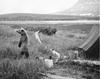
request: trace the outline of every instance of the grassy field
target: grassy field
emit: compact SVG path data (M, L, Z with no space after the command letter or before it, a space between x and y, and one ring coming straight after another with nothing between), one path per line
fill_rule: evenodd
M44 24L45 25L33 24L34 25L28 24L22 25L16 24L18 25L10 24L0 24L0 79L41 79L42 77L39 73L48 71L48 70L42 63L38 62L36 62L35 57L36 56L43 56L48 57L48 55L45 55L42 53L47 52L44 46L48 46L48 48L53 48L60 52L62 56L65 55L69 56L68 55L67 48L71 47L72 46L77 46L86 38L78 38L71 32L83 34L84 31L87 35L91 27L90 26L92 25L85 25L87 24L81 25L75 25L75 27L74 27L71 25L56 25L48 24L50 25ZM58 75L73 77L79 79L99 79L98 74L98 72L94 72L94 71L90 73L88 70L81 70L84 69L80 65L76 67L76 65L74 64L70 65L72 64L61 63L63 64L59 64L49 71L54 71L55 74L60 74ZM30 40L29 51L30 56L28 59L20 58L19 53L20 55L20 48L18 48L18 43L20 36L20 35L16 33L14 29L22 27L26 29L29 35ZM48 27L48 26L53 28L54 26L57 30L57 31L55 35L49 36L41 34L40 35L41 41L42 39L43 44L40 45L36 39L35 38L34 33L34 29L40 27ZM78 27L82 27L83 28L80 28ZM80 68L77 68L78 67Z
M63 21L70 20L99 20L99 16L85 16L71 15L55 15L51 14L53 15L45 14L30 14L26 13L28 14L24 13L18 13L16 14L11 14L1 15L0 17L0 21L46 21L53 20L51 21L56 20L56 21L63 20Z
M52 36L48 36L46 35L40 34L40 37L43 43L43 46L42 44L41 46L35 38L34 33L34 29L40 27L50 27L51 25L45 25L47 24L43 25L37 25L39 24L35 25L29 25L31 24L23 25L6 25L8 24L4 25L2 25L4 24L0 25L0 48L4 47L3 48L6 46L7 47L13 47L13 50L15 47L15 50L19 50L20 52L20 50L17 46L20 36L20 35L16 33L14 29L22 27L24 27L28 32L30 40L30 44L29 46L30 52L34 51L34 53L39 51L37 49L46 45L47 46L50 48L54 48L58 51L62 53L66 53L66 49L71 46L76 46L80 44L83 40L83 39L76 38L74 35L71 35L72 29L69 29L71 28L65 26L61 27L61 25L57 26L59 25L53 25L57 30L57 33L56 34ZM83 29L81 29L80 30L80 31L78 30L80 29L77 30L76 30L77 29L77 28L76 29L74 29L75 32L75 30L79 32L80 32L82 30L84 31ZM87 33L89 32L87 31L85 31Z

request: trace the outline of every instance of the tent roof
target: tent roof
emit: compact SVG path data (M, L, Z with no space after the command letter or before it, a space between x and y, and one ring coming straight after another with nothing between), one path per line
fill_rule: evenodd
M79 47L84 49L86 51L96 42L98 38L100 38L99 30L99 26L93 26L90 32L87 36L85 40L83 42Z

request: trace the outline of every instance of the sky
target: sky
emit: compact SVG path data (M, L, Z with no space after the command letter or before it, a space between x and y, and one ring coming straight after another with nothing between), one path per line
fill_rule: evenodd
M73 6L79 1L77 0L0 0L0 14L13 13L33 13L44 14L48 14L56 12L63 11L69 9Z

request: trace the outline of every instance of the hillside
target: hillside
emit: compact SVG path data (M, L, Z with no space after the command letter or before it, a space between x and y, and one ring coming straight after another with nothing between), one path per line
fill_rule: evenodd
M100 0L79 0L73 7L69 9L58 13L59 14L67 14L65 15L69 14L82 15L91 15L96 16L100 15L100 14L99 10Z

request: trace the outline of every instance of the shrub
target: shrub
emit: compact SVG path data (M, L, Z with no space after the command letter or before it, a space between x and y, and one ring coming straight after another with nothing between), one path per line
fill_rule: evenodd
M49 27L47 28L40 29L40 33L41 32L46 35L52 35L56 33L58 31L56 30L58 29Z

